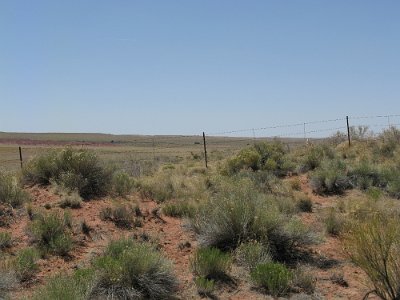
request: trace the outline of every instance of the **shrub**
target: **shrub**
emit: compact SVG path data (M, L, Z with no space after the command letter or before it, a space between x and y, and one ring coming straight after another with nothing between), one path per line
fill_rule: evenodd
M305 212L312 212L312 202L310 198L306 197L301 197L297 202L297 206L300 211Z
M338 160L330 161L325 160L319 169L316 170L311 176L310 184L314 192L321 195L326 194L341 194L347 189L351 187L349 179L346 174L346 167L343 162Z
M251 273L251 277L254 282L259 286L265 288L267 292L274 296L280 296L284 295L288 292L290 285L291 280L293 276L291 271L288 269L283 264L270 262L258 265Z
M93 270L89 269L77 270L72 276L58 275L48 280L46 284L41 288L35 292L32 296L33 300L39 300L43 299L54 300L85 300L92 299L96 285L96 278Z
M215 281L212 279L208 279L204 277L198 277L196 278L195 279L195 284L197 288L198 293L201 295L209 297L211 295L215 288Z
M255 241L250 241L245 243L240 244L238 248L235 251L235 258L238 264L245 267L249 270L253 270L257 265L268 262L272 261L271 255L269 253L268 248L259 242Z
M316 279L312 274L312 270L311 270L307 267L303 266L299 266L294 270L293 274L292 285L297 288L302 292L309 294L313 294L315 290L316 286Z
M0 172L0 204L5 204L9 205L14 208L19 207L25 202L30 199L28 193L23 190L19 185L15 177L11 176L11 175Z
M268 198L264 195L257 192L252 184L247 180L228 180L217 183L216 190L220 190L203 205L200 206L198 212L192 220L192 224L198 235L200 244L204 246L215 247L222 249L235 249L240 243L252 240L258 241L268 246L273 257L277 259L285 259L290 257L300 247L314 242L313 236L306 226L298 220L291 216L280 213L275 198Z
M103 167L94 152L87 150L79 150L68 148L61 151L51 151L33 159L27 164L23 171L23 177L26 183L48 185L53 181L67 189L72 191L77 190L82 198L87 199L91 197L102 196L106 194L109 189L111 181L111 171Z
M63 256L68 254L72 247L72 239L70 234L67 229L69 221L65 214L62 216L56 213L48 213L50 214L38 215L30 225L30 229L40 249L44 255L48 253L55 254Z
M133 190L134 186L134 180L125 172L117 172L113 174L112 181L112 189L114 193L118 196L124 197L125 196L129 194Z
M349 256L355 264L365 271L371 282L374 288L374 292L381 298L387 300L399 299L400 295L400 225L398 217L390 217L375 212L368 220L359 223L355 223L351 230L345 235L345 247Z
M9 298L8 297L8 293L18 285L18 280L14 272L10 270L0 268L0 299L11 299Z
M160 203L170 199L174 198L175 194L175 188L172 179L171 172L163 171L165 172L160 172L153 176L145 178L138 182L138 187L142 197L150 198Z
M171 270L171 264L166 260L150 245L146 243L138 243L132 240L122 239L110 243L105 252L104 255L94 261L94 267L97 271L99 276L98 280L97 291L107 297L113 297L125 299L163 299L167 298L173 294L177 288L177 281Z
M325 145L315 145L317 146L312 146L306 149L306 153L301 163L299 168L301 172L306 172L318 168L321 164L324 158L333 159L335 155L333 151L329 146Z
M227 163L222 172L225 175L232 175L237 173L242 170L247 169L254 171L260 170L264 170L272 172L277 176L286 175L287 172L293 170L294 166L290 160L285 155L283 144L279 142L275 142L269 143L266 142L262 143L257 143L253 146L242 150L235 156L227 161Z
M301 182L299 178L295 178L289 181L290 185L290 186L293 190L300 191L301 189Z
M135 208L128 205L119 204L112 207L114 208L109 207L103 208L100 212L100 218L105 221L109 220L110 221L114 222L117 227L122 228L130 229L130 228L134 227L135 222L135 218L134 215L136 214L135 209Z
M38 260L39 256L39 255L36 249L32 248L28 248L21 250L18 254L15 261L15 269L17 276L21 281L25 281L31 279L33 276L38 270L38 266L36 262Z
M82 202L82 200L78 193L74 192L76 193L71 193L68 195L63 196L59 204L60 207L63 208L69 208L76 209L81 208Z
M385 186L386 184L379 171L376 167L370 164L367 160L363 160L357 165L349 172L349 177L351 182L353 186L357 186L360 190L367 190L370 186L376 187Z
M330 208L327 214L324 219L324 222L327 233L333 236L338 236L342 231L344 227L344 219L340 217L337 213L334 208Z
M0 232L0 250L11 247L12 243L12 238L10 233L8 232Z
M199 248L196 252L191 260L191 265L192 271L197 275L209 279L217 279L225 276L229 270L231 265L231 258L229 254L223 252L216 248Z
M174 203L169 203L165 204L162 208L162 211L165 215L173 217L192 217L195 215L196 209L193 205L187 202L178 202Z

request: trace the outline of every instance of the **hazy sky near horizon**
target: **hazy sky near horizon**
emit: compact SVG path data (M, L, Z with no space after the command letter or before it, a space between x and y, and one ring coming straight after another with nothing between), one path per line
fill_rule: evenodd
M131 1L75 0L65 1L43 0L34 1L2 0L0 4L0 131L37 132L98 132L122 134L198 134L203 131L212 132L329 119L340 117L400 113L400 1L343 0L261 1L204 0L200 1Z

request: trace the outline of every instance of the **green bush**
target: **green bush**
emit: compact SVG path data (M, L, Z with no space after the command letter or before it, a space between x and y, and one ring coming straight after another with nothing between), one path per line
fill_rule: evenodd
M95 289L97 284L95 274L93 270L89 269L77 270L72 276L58 275L48 280L46 284L35 292L32 297L33 300L40 300L44 299L49 300L87 300L95 298Z
M94 267L97 271L98 279L97 291L108 297L115 297L119 299L165 299L172 295L177 289L177 281L175 277L172 273L171 264L160 255L151 245L144 243L138 243L132 240L122 239L110 243L103 255L94 261Z
M56 213L51 213L47 214L39 215L31 222L30 229L43 255L49 253L64 256L68 254L72 247L72 239L68 229L69 220L67 215L65 214L62 216Z
M165 215L173 217L192 217L195 215L196 209L193 205L187 202L177 202L173 203L169 203L165 204L162 208L162 211Z
M314 145L305 149L306 152L300 164L299 170L302 172L306 172L312 170L313 170L319 167L324 159L325 158L329 159L333 159L335 155L332 149L327 145L321 144L323 145Z
M6 269L4 269L0 267L0 299L10 299L8 294L10 291L18 286L18 280L14 271Z
M283 296L288 292L293 275L291 271L283 264L270 262L258 265L251 273L251 277L254 282L259 286L265 288L268 293L274 296Z
M312 271L309 267L305 266L298 266L294 271L293 273L292 286L297 288L298 289L302 292L309 294L313 294L315 290L316 286L316 279L312 272Z
M228 253L225 253L216 248L199 248L195 253L191 260L191 269L197 276L202 277L209 279L217 279L226 276L231 266L232 259Z
M195 283L198 293L201 295L209 297L213 292L215 288L215 281L212 279L208 279L204 277L199 277L195 278Z
M110 221L114 222L117 227L129 229L133 228L136 223L135 214L137 214L137 210L133 207L129 205L118 204L113 207L107 207L103 208L100 212L100 218L104 221Z
M12 238L10 233L8 232L0 232L0 250L11 247L12 243Z
M371 163L366 160L363 160L357 164L348 174L351 182L353 186L357 186L360 190L366 190L370 187L380 187L386 185L385 181L381 173L376 166L372 165Z
M345 248L349 256L355 264L365 271L373 286L374 291L381 299L390 300L400 299L400 223L398 217L391 217L379 213L375 213L366 220L359 223L355 223L351 230L345 236Z
M235 156L227 161L226 165L221 172L225 175L232 175L237 173L242 170L253 170L251 171L263 170L273 172L276 176L286 175L287 172L294 170L294 164L290 161L286 155L283 144L279 142L275 142L269 143L265 142L263 143L257 143L251 147L242 150Z
M327 161L329 160L324 160L320 167L313 172L311 176L310 184L314 192L321 195L328 194L342 194L346 189L351 188L350 181L346 173L346 166L343 161L337 160Z
M259 242L255 241L250 241L245 243L241 243L235 251L235 257L236 261L239 265L243 266L249 270L253 270L256 266L260 264L265 263L272 261L271 256L267 247Z
M330 208L327 214L324 219L324 222L327 233L333 236L337 236L341 234L345 225L345 220L336 212L334 208Z
M0 173L0 204L5 204L9 205L14 208L19 207L25 202L29 199L29 194L22 189L18 183L18 182L14 176L1 172Z
M37 259L38 261L39 255L39 254L36 249L32 248L27 248L22 250L17 254L17 256L15 262L15 270L18 278L22 281L26 281L32 278L34 275L38 270Z
M280 213L277 203L278 200L272 197L267 197L263 194L257 192L252 183L248 180L226 180L216 183L215 193L204 205L200 206L198 212L192 220L193 229L197 232L200 244L204 246L215 247L222 249L235 249L240 243L252 240L258 241L268 246L274 259L284 259L288 258L301 247L314 242L313 234L310 231L303 223L292 216Z
M297 206L300 211L305 212L312 212L312 202L310 198L306 197L301 197L301 198L297 200Z
M82 204L82 200L78 193L74 192L71 193L66 195L64 195L60 201L59 206L62 208L69 208L76 209L81 208Z
M170 171L164 171L156 174L154 176L141 179L138 183L139 190L142 197L150 198L160 203L170 199L175 198L176 192L173 181L172 174Z
M118 196L124 197L132 192L133 189L135 184L133 178L132 178L125 172L121 172L121 171L113 174L112 181L112 189L114 193Z
M65 188L72 191L77 190L83 199L105 195L109 191L111 182L112 175L111 171L103 167L94 152L87 150L80 150L68 148L60 151L55 150L44 154L31 160L25 167L23 171L23 177L26 183L48 185L53 181Z

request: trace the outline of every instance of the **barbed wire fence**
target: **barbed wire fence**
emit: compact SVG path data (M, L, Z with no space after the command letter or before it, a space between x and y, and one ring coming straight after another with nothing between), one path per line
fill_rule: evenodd
M107 155L112 156L119 151L115 146L125 146L124 155L128 156L124 163L147 163L156 161L165 162L174 162L186 156L191 156L195 159L204 159L206 167L211 159L219 158L219 154L231 152L260 141L270 141L274 139L280 140L289 146L296 145L302 145L311 141L324 141L333 137L348 138L350 143L352 138L350 135L358 132L363 133L368 133L368 138L373 139L378 137L380 133L390 128L400 126L400 114L392 114L388 115L362 116L352 116L322 120L316 120L304 122L271 125L263 127L229 130L214 132L204 132L198 135L151 136L140 136L118 141L110 141L110 143L100 143L99 148L103 145L112 146ZM17 147L13 158L0 158L0 166L17 165L23 166L23 160L29 157L23 157L21 147ZM92 143L84 143L74 142L66 145L71 146L89 147Z

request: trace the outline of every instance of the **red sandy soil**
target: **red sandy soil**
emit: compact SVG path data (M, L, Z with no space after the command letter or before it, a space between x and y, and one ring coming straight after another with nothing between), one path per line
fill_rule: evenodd
M119 199L119 201L133 202L138 204L143 215L143 227L127 230L118 228L111 222L101 220L99 214L102 208L112 206L112 200L106 198L83 203L82 208L71 210L74 226L74 234L75 246L69 258L61 258L53 255L39 261L40 270L31 282L23 284L21 289L12 293L12 299L17 299L32 294L33 290L45 283L48 278L59 273L69 273L75 269L89 264L91 259L101 254L110 240L125 236L140 235L145 233L158 243L163 254L172 261L175 273L179 279L180 285L177 295L178 299L200 299L193 281L193 276L190 270L190 258L197 246L196 238L193 232L189 230L185 220L164 216L160 213L158 204L150 199L142 199L137 195L133 195L126 199ZM325 261L335 261L334 265L325 269L315 266L311 266L311 271L317 279L316 286L316 293L322 299L361 299L370 289L365 285L367 279L363 271L351 264L343 251L340 239L333 237L325 237L321 243L309 249L314 257L324 257ZM249 281L248 274L238 267L233 266L231 274L233 282L220 284L215 295L217 299L272 299L253 288ZM29 219L25 209L15 211L16 220L7 227L0 227L0 231L11 231L14 241L12 248L6 251L13 254L30 245L31 241L27 230ZM318 231L323 232L321 220L317 217L317 211L335 205L333 197L322 197L314 195L309 188L307 176L300 177L302 191L310 197L314 205L314 213L301 213L302 220ZM32 197L32 204L33 210L44 209L45 204L51 204L51 211L60 210L56 204L59 200L59 196L54 194L50 188L31 187L27 189ZM82 234L79 226L83 220L93 229L88 237ZM347 285L336 283L332 280L332 276L342 274Z

